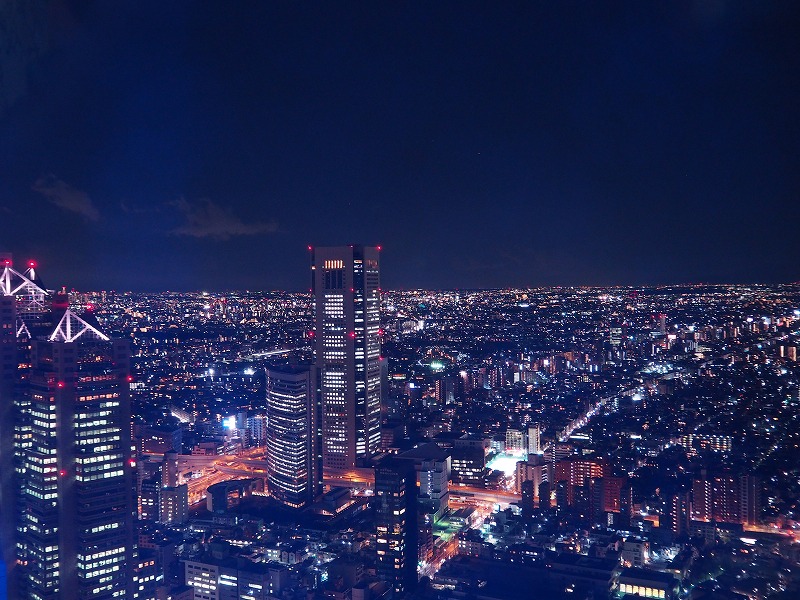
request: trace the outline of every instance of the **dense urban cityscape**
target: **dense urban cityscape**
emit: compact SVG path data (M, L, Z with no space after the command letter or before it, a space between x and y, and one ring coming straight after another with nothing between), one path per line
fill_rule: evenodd
M128 598L171 600L547 598L781 599L800 595L800 464L796 458L800 444L800 284L385 291L380 286L380 247L344 246L309 248L310 292L143 293L48 290L34 260L20 264L8 253L2 257L2 466L3 546L9 598Z
M800 127L800 2L788 0L409 2L327 2L272 0L0 0L0 600L800 600Z

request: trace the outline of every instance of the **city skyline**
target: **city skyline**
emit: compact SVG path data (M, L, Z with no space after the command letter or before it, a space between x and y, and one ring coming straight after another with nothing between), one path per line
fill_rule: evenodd
M525 285L510 285L463 287L411 287L403 286L391 287L383 286L380 292L471 292L513 290L522 291L563 290L648 290L709 287L716 288L747 286L771 287L776 286L791 286L799 284L800 280L782 280L772 281L758 280L744 281L726 280L718 281L696 280L677 280L649 283L584 283ZM172 287L155 289L113 288L100 284L94 287L80 288L72 285L66 280L56 286L47 281L46 288L69 293L78 293L111 292L123 294L180 294L218 296L243 293L264 293L283 292L295 294L311 294L310 289L306 289L299 282L302 278L297 278L298 282L293 282L289 287L235 288L201 286L193 289L183 289ZM37 271L41 265L38 259L17 260L11 252L0 252L11 266L22 269L22 265L29 268L32 263ZM304 245L306 251L314 246ZM42 286L46 283L36 281ZM302 247L297 253L302 254ZM351 247L360 244L350 244Z
M256 600L325 598L334 593L379 600L448 600L452 586L498 600L516 600L525 581L536 581L541 599L621 598L626 593L673 600L712 590L751 589L776 600L797 595L798 499L800 284L767 286L679 286L636 290L584 288L439 292L381 290L380 246L309 247L312 298L303 292L251 292L220 296L186 293L57 292L45 289L36 264L21 272L2 254L1 401L5 418L0 460L10 471L0 485L3 501L17 509L3 515L3 549L10 598L109 597Z
M364 242L386 246L387 289L488 288L580 284L736 283L798 281L800 261L790 225L798 219L798 117L793 103L798 90L800 9L789 2L748 5L698 2L669 7L636 3L613 7L519 4L454 10L453 6L300 7L295 5L156 3L77 4L63 0L17 3L4 16L10 36L0 69L0 143L0 237L21 256L35 256L60 280L48 282L53 288L159 290L302 289L295 275L303 266L302 246Z
M22 600L601 600L800 599L800 160L800 3L787 0L582 3L533 1L345 4L251 0L0 0L0 598Z

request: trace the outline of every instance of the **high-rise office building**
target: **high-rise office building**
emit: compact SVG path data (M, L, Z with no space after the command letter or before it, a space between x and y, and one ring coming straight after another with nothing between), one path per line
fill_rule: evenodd
M2 294L0 298L0 508L0 556L7 570L3 575L7 582L13 582L14 578L12 571L14 563L15 498L14 465L14 393L17 371L17 362L15 326L16 320L16 301L14 296ZM12 598L13 591L9 588L7 595ZM1 588L0 593L6 593Z
M30 443L29 428L19 417L20 408L27 402L17 393L29 374L30 333L43 323L51 322L46 315L50 305L49 294L42 286L36 274L34 261L28 261L27 270L20 272L14 268L11 254L0 253L0 558L5 565L5 585L0 585L0 594L5 593L10 598L20 597L20 592L17 588L18 578L14 572L16 564L15 540L18 517L21 513L18 472L21 468L21 451Z
M439 521L448 509L449 495L449 483L451 472L451 454L434 443L428 442L402 453L400 457L414 462L417 473L418 496L420 521L431 524Z
M22 565L21 580L23 597L40 600L133 598L133 570L135 566L133 480L136 465L131 457L131 427L129 394L130 348L127 341L108 339L91 315L79 315L67 309L48 336L31 342L31 366L23 417L30 425L30 443L22 453L21 498L24 514L19 528L18 559Z
M188 485L184 483L180 485L172 487L162 487L159 492L159 522L168 525L173 525L186 523L189 518Z
M268 424L266 450L268 469L268 487L270 495L288 506L298 508L304 506L320 493L321 481L320 451L317 432L318 415L313 370L307 367L282 366L269 366L266 370L266 403Z
M312 288L315 298L315 317L316 357L322 414L321 420L323 465L327 469L344 469L358 466L380 450L381 413L379 247L352 246L315 248L312 252Z
M418 508L418 495L417 478L414 460L389 456L380 461L375 470L375 511L376 535L377 574L393 588L394 592L401 597L415 587L417 580L418 532L417 512Z
M139 518L142 520L157 521L160 516L160 498L161 482L160 477L143 480L139 486L138 501L138 506Z
M541 454L542 450L541 441L541 425L537 423L535 425L528 427L527 439L528 445L527 450L529 454Z

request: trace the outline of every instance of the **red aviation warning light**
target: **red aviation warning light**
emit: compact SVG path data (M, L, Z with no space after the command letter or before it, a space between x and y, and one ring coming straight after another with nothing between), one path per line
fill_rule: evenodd
M34 260L29 260L28 263L29 268L33 269L37 267L37 262Z
M63 388L65 385L65 383L61 381L60 380L57 384L58 389L59 388Z
M134 381L134 377L132 375L128 375L126 378L127 382L129 382L129 383Z

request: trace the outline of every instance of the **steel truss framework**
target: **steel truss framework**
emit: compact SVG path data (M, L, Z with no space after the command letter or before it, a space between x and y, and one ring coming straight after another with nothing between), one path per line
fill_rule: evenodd
M50 293L35 283L35 272L32 264L24 274L14 269L8 260L1 265L2 269L0 276L0 295L14 295L17 299L17 314L22 316L29 315L39 315L47 312L50 308L48 300Z

